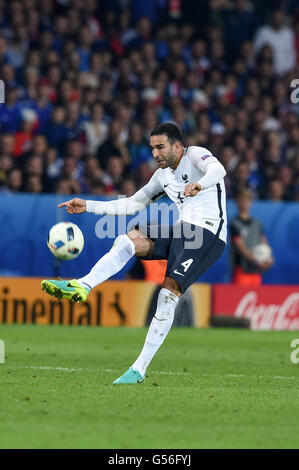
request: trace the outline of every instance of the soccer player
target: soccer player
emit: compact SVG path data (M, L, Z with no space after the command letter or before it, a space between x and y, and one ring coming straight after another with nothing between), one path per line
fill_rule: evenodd
M110 202L87 201L77 198L62 203L58 207L65 206L68 214L78 214L86 211L97 214L120 215L133 215L166 194L175 203L179 212L179 219L167 232L160 226L136 227L127 234L118 236L109 252L101 258L87 275L78 279L69 281L61 280L42 280L42 288L54 297L65 298L75 301L84 302L92 289L120 271L134 255L144 259L168 259L164 283L158 297L156 313L150 325L143 348L138 358L124 374L112 383L118 384L142 382L151 361L165 339L172 325L176 306L181 296L222 254L226 244L227 229L225 188L223 179L226 173L224 167L206 148L193 146L184 149L182 135L180 129L172 123L164 123L156 126L151 133L150 144L153 156L159 167L146 185L139 190L131 197Z

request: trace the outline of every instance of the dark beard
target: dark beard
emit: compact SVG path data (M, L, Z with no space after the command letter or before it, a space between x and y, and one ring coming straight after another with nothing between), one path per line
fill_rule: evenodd
M170 152L169 156L168 154L167 167L173 168L174 165L176 161L176 156L174 152Z

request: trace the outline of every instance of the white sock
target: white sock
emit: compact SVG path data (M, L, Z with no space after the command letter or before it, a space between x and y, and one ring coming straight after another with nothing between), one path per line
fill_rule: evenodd
M116 238L111 250L103 256L95 265L88 275L76 280L79 284L86 288L92 289L112 276L121 270L134 255L135 253L135 246L132 240L126 235L121 235Z
M167 289L162 288L159 294L157 304L157 309L151 323L146 337L144 346L139 356L132 366L132 368L137 369L144 378L146 370L154 356L162 344L168 333L172 325L174 317L175 309L179 300L179 298L172 292Z

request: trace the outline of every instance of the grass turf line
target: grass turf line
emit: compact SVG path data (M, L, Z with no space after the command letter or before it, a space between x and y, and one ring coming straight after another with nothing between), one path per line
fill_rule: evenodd
M298 448L299 440L298 414L299 410L299 364L295 365L290 362L291 340L299 336L299 332L258 332L234 329L210 329L206 330L178 328L172 330L148 370L146 382L135 386L114 386L111 382L128 368L140 352L147 330L141 329L22 325L0 325L0 338L5 341L6 363L0 365L0 448L109 448L113 449L152 448Z

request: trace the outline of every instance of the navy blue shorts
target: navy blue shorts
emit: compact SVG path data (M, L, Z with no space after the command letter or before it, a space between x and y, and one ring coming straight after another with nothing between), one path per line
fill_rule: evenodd
M172 226L160 226L156 225L140 226L136 226L135 229L139 230L143 233L155 243L153 255L139 258L146 260L168 259L166 276L175 279L181 287L182 293L186 291L223 253L225 246L225 242L220 239L210 231L204 228L184 222L181 222Z

